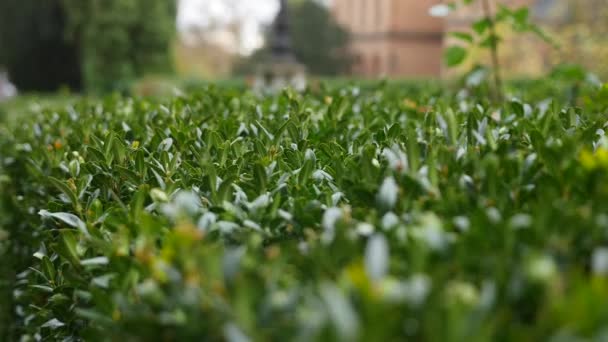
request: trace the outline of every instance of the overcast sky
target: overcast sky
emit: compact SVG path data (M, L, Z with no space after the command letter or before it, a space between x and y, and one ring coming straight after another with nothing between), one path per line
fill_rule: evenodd
M192 25L204 26L209 24L212 20L218 22L229 22L235 18L247 18L252 21L261 22L267 22L273 18L278 8L278 0L180 0L179 6L178 23L178 27L182 29Z
M229 23L236 19L240 19L243 25L243 40L242 52L247 53L257 48L263 43L262 38L262 26L271 22L275 16L278 10L278 0L179 0L179 5L177 23L179 31L184 31L190 27L206 27L212 23L219 25L224 25ZM321 0L322 3L328 4L331 0Z

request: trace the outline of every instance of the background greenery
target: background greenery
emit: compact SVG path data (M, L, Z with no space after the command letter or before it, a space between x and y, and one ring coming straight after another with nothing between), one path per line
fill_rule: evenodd
M335 76L347 73L350 69L352 59L348 51L349 37L348 32L338 25L329 11L322 5L314 1L289 1L290 29L294 52L298 61L306 67L309 74L314 75ZM255 72L257 66L270 56L268 47L264 47L256 51L253 55L242 60L236 67L235 73L241 75L249 75Z
M79 55L79 41L65 39L65 28L69 20L66 15L64 3L60 0L39 1L35 0L2 0L0 4L0 66L6 67L12 81L22 90L54 91L63 86L80 89L82 85L81 62Z
M128 82L149 73L162 73L172 70L170 43L175 35L176 2L164 0L111 0L105 1L83 0L51 0L42 2L35 0L7 0L0 3L0 63L5 65L14 83L23 91L48 91L68 87L78 90L83 87L93 92L125 89Z

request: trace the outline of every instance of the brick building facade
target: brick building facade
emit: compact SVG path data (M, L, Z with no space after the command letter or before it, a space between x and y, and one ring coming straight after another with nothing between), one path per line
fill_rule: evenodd
M439 76L442 67L441 62L443 43L444 21L439 19L428 16L428 9L438 3L438 0L333 0L333 12L338 22L352 33L352 44L351 48L355 58L353 74L368 77L374 77L388 75L396 77L416 77Z
M355 58L352 74L367 77L391 76L396 78L403 77L439 77L444 69L442 62L442 52L445 45L452 42L444 40L445 32L456 30L467 30L471 22L481 17L483 12L479 2L463 8L443 19L431 17L428 12L430 8L445 1L439 0L333 0L332 11L337 21L351 33L352 39L351 50ZM498 0L491 3L501 2L510 6L535 5L552 2L552 0Z

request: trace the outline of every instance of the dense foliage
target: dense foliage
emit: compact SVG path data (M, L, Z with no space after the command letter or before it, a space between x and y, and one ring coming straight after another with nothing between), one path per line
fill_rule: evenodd
M165 72L170 69L170 43L174 36L176 12L176 2L165 0L50 0L41 2L37 0L1 0L0 5L0 63L6 66L12 79L21 90L53 91L64 86L79 90L82 86L91 91L105 91L125 88L128 82L149 73Z
M22 90L52 91L64 86L74 89L81 89L81 71L77 42L65 38L65 29L68 20L64 11L62 0L50 0L46 1L30 0L1 0L0 5L0 68L6 67L12 81Z
M127 82L150 73L161 73L170 70L171 62L171 54L170 43L175 33L176 1L170 0L111 0L101 1L63 0L70 20L68 30L71 37L79 42L84 82L88 89L104 91L125 88Z
M115 98L57 108L41 108L18 123L0 125L1 201L0 229L2 322L11 322L11 336L46 340L77 339L119 341L226 339L230 341L261 340L423 340L464 341L606 338L608 317L608 142L604 132L608 122L608 87L583 90L574 107L558 98L548 99L535 87L529 92L508 91L518 98L495 106L465 89L454 94L434 88L381 85L367 89L351 85L338 88L323 87L299 96L288 92L262 100L246 93L212 89L160 103L128 98Z

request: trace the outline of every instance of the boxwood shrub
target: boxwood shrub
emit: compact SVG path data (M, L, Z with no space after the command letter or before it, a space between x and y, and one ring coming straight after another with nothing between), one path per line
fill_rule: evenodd
M591 89L576 103L557 97L514 98L497 106L470 92L388 85L361 88L346 84L297 94L288 91L261 99L247 92L209 87L167 100L115 97L42 107L0 126L0 227L0 331L6 340L45 341L333 340L354 341L426 340L451 341L605 339L608 335L608 157L606 90Z

